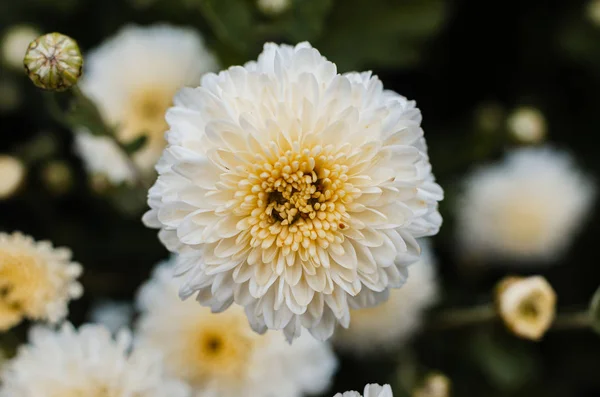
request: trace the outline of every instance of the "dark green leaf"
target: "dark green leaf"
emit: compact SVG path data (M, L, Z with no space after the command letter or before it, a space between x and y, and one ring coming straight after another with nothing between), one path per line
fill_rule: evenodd
M600 334L600 288L598 288L591 300L589 311L590 319L590 324L593 330Z
M143 134L131 141L122 145L125 152L129 155L133 154L142 148L143 148L146 143L147 143L148 137L146 134Z

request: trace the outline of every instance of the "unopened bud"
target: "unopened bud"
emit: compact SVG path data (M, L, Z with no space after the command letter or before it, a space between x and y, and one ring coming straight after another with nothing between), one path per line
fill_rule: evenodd
M280 14L284 12L289 8L291 4L291 0L258 0L257 5L260 11L268 15L276 15Z
M449 397L451 393L451 382L449 378L444 375L440 373L434 373L427 375L423 382L418 388L413 391L412 397Z
M83 60L81 53L76 41L69 37L58 33L51 33L39 37L30 44L25 55L24 64L26 71L28 75L35 85L43 89L55 91L63 91L74 85L82 74Z
M7 155L0 155L0 200L9 198L17 191L22 184L25 178L26 170L21 160L15 157Z
M547 129L545 117L538 109L529 107L523 107L514 111L509 117L507 121L509 131L514 138L523 143L529 143L531 144L543 141L545 137Z
M540 276L530 277L508 277L501 281L496 288L496 302L498 313L506 326L511 332L520 337L532 340L540 340L555 319L556 293L546 279Z

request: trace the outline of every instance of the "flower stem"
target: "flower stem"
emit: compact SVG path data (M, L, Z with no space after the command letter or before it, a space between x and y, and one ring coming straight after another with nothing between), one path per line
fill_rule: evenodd
M434 317L430 324L431 328L436 329L446 329L474 325L487 322L496 318L496 313L492 304L485 304L484 305L476 306L468 308L450 309L441 312Z
M558 315L553 323L552 328L554 330L584 329L590 327L591 321L588 311L581 311L579 312L563 313Z

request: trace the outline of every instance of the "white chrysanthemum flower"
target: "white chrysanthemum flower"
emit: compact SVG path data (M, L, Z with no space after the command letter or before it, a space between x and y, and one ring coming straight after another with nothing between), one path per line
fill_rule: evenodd
M290 347L280 334L272 332L260 335L252 331L241 308L233 307L225 313L216 314L192 301L182 302L178 296L176 283L173 277L174 264L169 262L157 267L151 280L144 285L139 294L138 304L142 312L137 335L140 346L146 346L163 352L167 371L173 376L185 381L192 386L197 397L211 396L226 397L248 396L259 397L268 397L272 396L291 397L322 392L328 386L336 366L336 360L328 345L315 339L309 334L303 335Z
M106 300L95 303L92 307L89 316L91 322L103 325L113 333L115 333L122 329L129 327L134 314L134 309L131 302Z
M107 124L116 127L116 138L125 143L132 141L144 133L149 137L146 146L134 155L134 161L144 173L151 172L165 145L164 134L168 127L165 121L165 112L172 104L174 94L180 87L198 84L202 75L217 68L216 59L207 49L198 33L193 30L163 25L148 27L128 26L86 56L85 75L79 82L83 92L95 102ZM83 159L88 170L93 173L105 173L114 184L132 180L134 176L126 161L125 156L109 137L95 136L81 130L76 137L76 149Z
M538 109L529 107L523 107L515 110L508 118L507 122L509 131L516 140L525 143L537 143L541 141L545 138L547 128L545 117Z
M261 12L272 15L276 15L281 13L287 10L291 5L291 0L257 0L257 6Z
M22 70L23 68L23 61L27 50L30 43L38 37L40 33L35 27L28 25L14 25L7 30L2 37L2 61L8 66L15 69Z
M283 329L289 340L298 336L303 325L321 340L330 337L338 321L348 326L350 301L356 308L375 303L389 287L401 287L406 277L406 265L418 259L420 250L415 238L435 234L442 223L436 205L444 192L434 181L420 124L421 115L414 102L384 89L379 79L368 73L337 74L336 67L306 42L293 47L267 44L257 61L204 77L200 88L181 90L166 117L171 128L167 136L169 144L157 167L159 179L149 193L150 210L143 219L148 226L162 229L159 235L166 247L178 253L178 273L187 279L179 292L184 298L197 293L197 300L221 312L235 302L244 306L253 328L260 333L267 329Z
M22 184L25 178L26 170L22 162L17 158L7 155L0 155L0 200L11 197L19 188Z
M366 353L376 350L385 349L402 344L420 327L424 311L434 303L438 290L435 265L435 259L427 244L420 242L423 249L421 259L408 268L409 276L407 282L402 288L389 291L390 298L379 306L351 311L351 319L350 326L346 329L339 329L334 336L334 343L344 350L357 353Z
M495 298L498 312L504 323L514 334L527 339L540 340L551 325L555 317L557 296L555 292L546 279L540 276L530 277L509 277L501 281L497 286Z
M30 342L19 349L17 356L8 363L2 374L2 385L0 389L0 397L189 397L189 391L185 384L166 378L161 364L160 355L154 352L137 349L129 353L131 338L129 332L123 331L113 340L109 331L102 326L94 325L85 325L76 331L70 324L66 324L58 331L35 326L30 333Z
M362 395L358 392L352 391L342 393L338 393L333 397L394 397L390 386L388 385L381 386L377 384L369 384L365 386L364 391Z
M82 270L81 265L71 261L71 251L66 248L54 248L50 242L46 241L35 242L31 237L16 232L12 234L0 233L0 330L6 330L17 324L25 318L36 320L42 320L54 323L61 321L68 313L67 307L69 300L80 297L82 293L82 287L76 280Z
M467 178L465 191L457 209L458 233L463 253L471 256L525 260L554 260L564 252L573 239L591 207L595 193L595 185L577 169L568 154L549 148L527 148L514 151L501 163L481 168Z

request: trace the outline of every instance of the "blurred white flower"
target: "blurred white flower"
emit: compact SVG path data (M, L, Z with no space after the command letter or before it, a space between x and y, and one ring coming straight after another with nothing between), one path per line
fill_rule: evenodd
M523 143L537 143L543 141L545 137L547 128L544 115L537 109L529 107L521 107L512 112L507 119L507 123L509 131L514 138Z
M550 284L542 276L533 276L531 277L509 277L501 281L498 285L495 298L499 314L508 329L516 335L526 339L537 340L541 339L552 323L555 317L556 305L556 294Z
M179 293L185 298L197 293L197 301L221 312L234 302L245 307L253 330L282 329L289 340L298 337L303 326L321 341L331 336L338 321L346 327L350 320L349 305L373 304L386 296L380 292L403 285L408 264L417 260L421 252L415 238L436 234L442 222L437 207L444 194L433 178L421 125L421 115L414 102L384 88L378 78L369 73L337 75L336 67L306 42L294 46L267 44L257 61L216 74L206 74L199 89L182 89L167 116L169 123L168 146L157 167L159 179L149 193L150 210L143 219L149 227L161 228L160 239L171 250L179 253L177 274L186 276Z
M438 289L436 277L435 260L428 244L423 241L419 242L423 249L421 259L408 268L409 276L407 282L402 288L391 290L388 300L376 307L352 310L350 326L346 329L338 329L334 336L334 343L342 349L357 353L365 353L385 349L402 344L415 333L420 326L424 312L429 307L435 302Z
M25 178L26 172L25 166L23 164L18 158L7 155L0 155L0 200L11 197L19 188L23 183Z
M54 248L51 243L47 241L36 242L30 237L16 232L12 234L0 233L0 330L6 330L17 324L25 318L36 320L42 320L54 323L61 321L68 313L67 307L69 300L80 297L82 293L82 287L76 280L82 272L81 265L71 261L71 251L66 248Z
M342 393L338 393L333 397L394 397L390 386L388 385L381 386L377 384L370 384L366 385L364 391L362 395L358 392L352 391Z
M281 13L287 10L291 5L291 0L257 0L257 6L261 12L271 15L276 15Z
M6 30L2 37L1 50L1 56L4 64L12 68L22 71L24 59L26 52L30 43L38 37L40 33L35 27L28 25L13 25Z
M134 314L134 310L133 306L130 302L106 300L95 303L92 307L89 316L91 322L103 325L113 333L115 333L124 328L128 328L132 319Z
M82 89L97 105L106 123L116 128L116 138L125 143L131 142L144 133L149 137L146 146L134 154L134 161L143 173L151 173L166 143L164 134L168 128L165 119L165 112L172 104L174 94L180 87L199 84L202 75L217 68L216 59L207 49L198 33L194 30L164 25L156 25L150 27L128 26L87 55L85 74L80 83ZM76 149L83 159L89 172L106 174L113 184L132 180L133 174L126 163L124 155L112 140L104 136L94 136L82 129L76 136Z
M502 163L480 168L467 178L464 194L457 208L457 223L460 246L464 254L481 258L554 261L564 253L587 217L595 195L595 185L576 168L571 157L565 153L549 148L525 148L513 151Z
M35 326L30 332L30 342L19 349L17 356L8 363L2 374L2 386L0 386L0 397L189 397L189 390L185 385L165 377L161 366L160 355L153 352L137 349L129 355L131 337L128 332L121 332L114 341L109 331L102 326L94 325L85 325L76 331L71 324L66 324L58 331Z
M328 345L318 341L308 334L303 335L290 347L280 334L271 332L261 335L252 331L241 308L236 306L223 313L216 314L192 301L183 302L179 299L173 273L173 263L166 263L156 268L152 279L143 286L139 294L138 303L141 313L138 334L139 346L148 346L164 353L164 363L169 374L185 381L193 387L194 396L237 397L241 396L266 397L276 396L291 397L322 392L328 386L336 366L336 360Z

